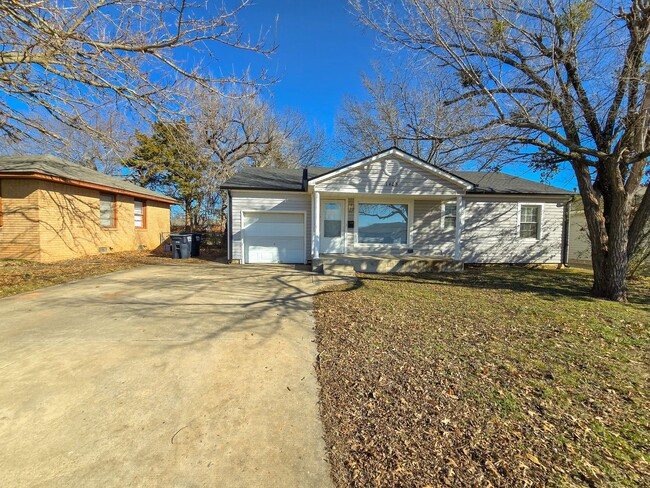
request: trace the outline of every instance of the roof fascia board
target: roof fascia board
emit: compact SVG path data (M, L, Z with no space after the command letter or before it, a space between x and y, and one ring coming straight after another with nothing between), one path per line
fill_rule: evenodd
M313 186L334 177L342 175L361 167L365 166L388 156L395 156L447 180L467 190L474 188L473 184L446 171L431 165L423 161L396 148L392 148L387 150L349 164L309 180L308 185Z
M299 192L301 193L306 191L303 189L270 188L250 187L225 186L221 186L221 189L225 189L231 191L238 191L261 192Z
M484 199L513 200L527 199L528 200L532 198L539 199L546 199L555 201L568 200L572 199L576 194L556 193L513 193L468 193L464 195L465 200Z
M102 191L136 197L138 198L172 204L181 204L177 200L163 196L154 196L149 194L126 190L104 185L88 182L31 172L33 173L0 173L0 178L5 179L33 179L57 183Z

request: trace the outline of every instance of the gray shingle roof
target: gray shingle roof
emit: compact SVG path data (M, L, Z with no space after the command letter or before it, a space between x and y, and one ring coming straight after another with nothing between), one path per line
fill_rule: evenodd
M499 172L456 171L452 173L474 184L476 187L467 193L502 194L553 194L570 195L574 193L571 191L537 182L523 178Z
M499 194L528 194L571 195L570 191L503 173L466 171L449 171L449 173L461 178L475 185L474 189L468 191L468 193ZM229 189L245 189L303 191L303 169L251 168L245 168L224 183L222 188ZM312 179L333 170L333 168L315 167L308 167L308 179Z
M51 155L23 155L19 156L0 156L0 173L23 174L38 174L97 185L147 196L172 202L173 199L161 193L147 189L126 181L68 161Z
M308 179L314 178L332 170L334 168L316 167L312 167L295 169L265 168L252 167L243 169L223 184L221 188L230 189L249 189L272 190L299 191L303 191L303 173L306 169Z

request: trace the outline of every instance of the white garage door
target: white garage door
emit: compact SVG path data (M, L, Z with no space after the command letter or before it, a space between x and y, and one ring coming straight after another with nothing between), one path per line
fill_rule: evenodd
M244 263L305 263L305 233L304 214L288 213L267 213L245 212L244 217L243 237L244 249Z

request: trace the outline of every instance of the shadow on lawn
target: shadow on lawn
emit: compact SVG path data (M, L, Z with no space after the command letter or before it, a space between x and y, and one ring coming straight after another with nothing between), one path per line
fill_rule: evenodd
M592 282L592 277L590 273L571 270L538 269L514 266L487 266L483 267L468 267L463 273L455 274L438 273L433 274L393 275L373 275L365 274L361 276L363 280L394 281L405 281L415 283L432 283L481 289L504 290L527 293L534 293L547 300L566 298L577 300L596 301L590 294ZM630 303L646 307L650 306L650 280L645 279L629 283L628 299Z

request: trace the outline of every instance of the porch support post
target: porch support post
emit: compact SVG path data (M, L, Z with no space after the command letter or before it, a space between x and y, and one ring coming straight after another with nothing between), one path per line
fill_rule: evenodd
M313 232L312 241L313 245L312 252L312 259L319 259L320 237L320 192L316 191L314 192L313 207Z
M456 216L455 239L455 245L454 258L456 261L460 261L462 256L462 233L464 225L464 199L461 195L456 198Z

